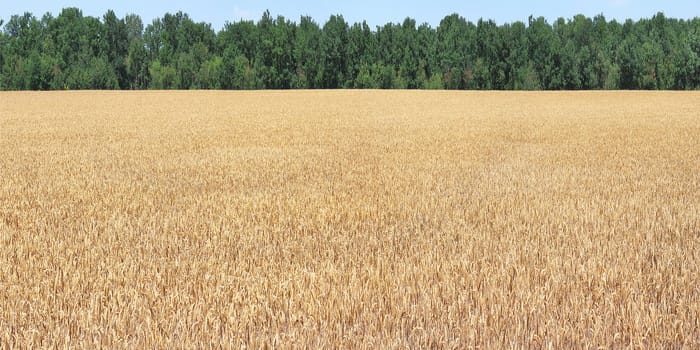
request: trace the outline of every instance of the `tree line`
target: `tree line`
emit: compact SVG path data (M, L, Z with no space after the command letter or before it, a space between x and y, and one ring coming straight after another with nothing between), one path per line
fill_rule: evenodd
M168 13L145 26L138 15L131 14L119 19L111 9L100 18L84 16L79 8L64 8L56 18L48 13L39 18L29 13L11 16L0 32L0 90L121 89L322 89L349 88L547 90L574 89L696 89L700 87L700 18L689 20L667 18L660 12L650 19L609 21L601 14L592 18L580 15L567 20L560 18L550 25L544 17L530 17L527 23L517 22L498 25L492 20L468 21L457 14L445 16L436 29L407 17L402 23L389 23L372 29L366 22L350 24L340 15L332 15L322 26L306 15L298 23L266 11L258 21L227 22L222 30L216 32L209 23L193 21L185 12Z

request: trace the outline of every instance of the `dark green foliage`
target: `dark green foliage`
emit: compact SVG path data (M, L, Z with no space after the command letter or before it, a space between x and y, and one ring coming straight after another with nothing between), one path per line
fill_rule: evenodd
M164 65L158 60L154 60L151 64L149 71L151 78L151 84L148 86L153 89L176 89L178 81L177 71L172 67L168 65Z
M113 11L109 10L103 17L102 32L102 38L105 42L104 53L110 66L111 66L117 79L118 84L120 89L125 89L129 87L129 80L127 74L126 60L128 53L129 41L126 24L123 19L118 19Z
M580 15L568 20L560 18L551 24L541 17L530 17L528 23L517 22L498 25L492 20L480 20L475 24L456 14L446 16L436 29L407 17L402 23L391 23L371 29L366 22L350 24L340 15L332 15L322 26L306 15L297 23L265 11L258 22L249 21L229 22L217 34L208 23L192 21L186 13L168 13L145 26L140 17L132 14L119 19L111 9L100 18L85 16L78 8L64 8L56 18L48 13L38 18L28 12L0 21L0 90L108 89L254 89L359 88L404 89L496 89L500 90L579 89L700 89L700 19L682 20L665 17L663 13L637 21L607 21L603 14L590 18Z
M347 70L348 26L342 16L332 15L323 27L321 37L320 46L322 69L321 88L328 88L332 89L341 88L344 86Z
M321 29L310 17L306 16L301 18L300 23L296 30L296 34L294 42L293 57L295 65L295 74L292 80L291 87L299 89L312 88L318 88L321 86L322 72L322 68L320 47Z

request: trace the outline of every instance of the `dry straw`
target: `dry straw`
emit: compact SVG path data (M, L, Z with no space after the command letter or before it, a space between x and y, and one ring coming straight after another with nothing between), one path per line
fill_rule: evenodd
M306 91L302 92L65 92L0 94L0 347L155 348L259 347L346 348L700 348L700 97L699 93L605 92L454 92Z

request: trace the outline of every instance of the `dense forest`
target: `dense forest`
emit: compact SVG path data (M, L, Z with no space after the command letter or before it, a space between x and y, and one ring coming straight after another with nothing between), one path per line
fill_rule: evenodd
M417 25L414 18L371 28L365 22L348 24L341 15L332 15L322 26L309 17L301 17L298 23L265 11L259 21L228 22L218 33L207 23L194 21L185 13L166 14L145 26L141 17L131 14L119 19L111 9L100 18L84 16L78 8L66 8L56 17L48 13L39 18L29 13L12 16L6 23L0 22L0 90L101 89L291 89L319 88L480 89L700 89L700 19L685 20L668 18L659 12L650 19L630 20L620 23L600 15L590 18L580 15L568 20L561 18L550 24L542 17L530 17L527 23L518 22L498 25L492 20L468 21L456 14L446 16L436 29L427 24Z

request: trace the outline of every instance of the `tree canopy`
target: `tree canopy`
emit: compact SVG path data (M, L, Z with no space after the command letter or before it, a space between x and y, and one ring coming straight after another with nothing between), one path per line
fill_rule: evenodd
M603 89L700 89L700 19L672 19L659 12L650 19L609 21L601 14L591 19L580 14L570 19L560 18L550 25L544 17L530 17L527 23L517 22L498 25L493 21L481 19L475 24L456 14L447 15L436 29L407 17L402 23L390 23L371 29L366 22L349 24L341 15L333 15L322 25L307 17L301 17L298 23L266 11L258 21L227 22L217 33L209 23L193 21L186 13L168 13L146 25L138 15L131 14L119 19L111 9L100 18L85 16L79 8L65 8L55 17L48 13L39 18L29 13L15 16L0 22L0 90L108 89L258 89L351 88L552 90Z

